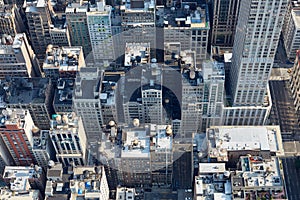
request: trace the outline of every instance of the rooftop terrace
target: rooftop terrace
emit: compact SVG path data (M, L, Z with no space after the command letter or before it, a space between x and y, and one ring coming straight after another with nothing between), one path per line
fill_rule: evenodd
M200 7L195 8L191 8L189 5L185 5L184 8L177 8L175 7L159 9L158 11L161 15L159 16L165 16L157 22L159 26L170 27L188 27L194 29L209 29L210 27L208 11L208 9L207 5L203 5Z
M79 71L80 68L85 66L84 60L80 60L78 59L83 59L82 54L83 54L82 49L81 47L55 47L52 45L48 45L46 52L46 56L45 60L43 64L43 68L44 70L51 69L56 69L60 71L58 72Z

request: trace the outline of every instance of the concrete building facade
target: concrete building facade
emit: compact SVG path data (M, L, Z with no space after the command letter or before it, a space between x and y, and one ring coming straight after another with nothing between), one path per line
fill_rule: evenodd
M287 6L287 0L282 0L277 2L271 1L254 1L242 0L240 3L240 9L233 50L232 64L230 72L231 90L232 88L233 105L238 106L262 106L267 90L268 81L273 65L275 55Z
M233 45L236 28L238 17L239 8L240 0L214 0L212 1L213 7L213 16L212 35L212 39L211 41L212 45L226 47L232 47Z
M6 35L2 35L2 41L0 47L0 78L3 79L8 76L11 77L29 77L27 78L33 77L40 76L41 72L39 66L38 61L26 37L25 33L20 34L16 34L14 38L10 36Z
M87 140L86 135L81 119L74 114L76 113L71 113L63 115L56 115L56 114L52 116L54 119L50 121L51 126L50 131L50 137L54 147L56 155L57 160L65 166L68 166L73 164L82 166L87 164Z

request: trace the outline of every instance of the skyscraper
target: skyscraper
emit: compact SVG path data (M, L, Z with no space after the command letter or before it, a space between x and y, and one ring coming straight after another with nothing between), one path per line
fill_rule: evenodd
M42 0L38 0L40 1L30 2L26 2L26 10L25 10L27 22L29 30L30 40L31 40L32 46L39 59L42 59L44 55L47 45L51 43L51 39L49 29L50 29L51 19L49 7L51 6L50 3Z
M66 18L69 31L70 35L71 43L72 46L82 46L84 54L86 57L91 51L91 47L89 33L87 23L87 18L86 14L88 10L88 8L87 4L72 3L67 7L65 12L66 14Z
M273 64L282 26L287 4L287 0L280 0L276 1L270 0L242 0L241 3L233 50L232 64L230 73L231 91L234 106L241 106L245 105L252 106L260 106L263 104L265 95L266 94L268 81Z
M102 76L101 71L97 68L92 68L86 67L88 68L81 68L79 74L75 80L75 92L73 96L73 104L75 112L81 117L87 137L89 141L95 141L95 138L99 139L101 135L101 128L103 124L102 116L101 115L100 88Z
M233 45L234 38L238 15L240 0L213 0L213 16L212 37L212 44L215 45L219 46L232 47Z
M109 64L115 60L113 41L112 35L111 24L111 14L112 6L105 5L105 1L100 1L102 2L97 2L97 4L90 8L90 12L87 13L87 21L88 27L91 43L94 61L96 67L105 67L109 66Z

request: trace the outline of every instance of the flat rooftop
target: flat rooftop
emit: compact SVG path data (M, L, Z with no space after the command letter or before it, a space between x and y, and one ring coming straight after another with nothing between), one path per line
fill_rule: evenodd
M169 136L167 133L167 125L160 125L150 124L150 132L151 132L156 135L155 140L155 150L158 151L172 150L172 140L173 142L172 132Z
M193 8L194 9L190 8L191 7L187 5L183 7L185 8L174 8L176 7L168 8L164 8L158 12L162 12L163 19L163 23L164 27L188 27L196 29L209 29L210 27L208 11L208 9L207 5L202 5L201 7ZM159 23L158 21L159 24L162 23L162 19Z
M216 173L224 173L226 171L225 164L226 163L199 163L199 174L203 174Z
M128 11L126 12L135 11L133 12L142 11L140 12L150 11L155 9L155 1L153 0L122 0L123 5L121 5L120 9L123 10Z
M47 146L47 143L51 141L48 141L49 133L49 131L47 130L39 130L38 132L34 133L33 134L33 150L46 150Z
M125 129L126 139L124 143L124 147L121 153L121 157L124 158L135 158L133 157L140 158L148 158L150 155L150 138L147 134L147 131L143 128L134 128L132 129Z
M100 100L103 105L116 105L116 96L117 91L116 90L118 84L117 80L118 81L120 77L120 74L112 75L108 75L104 74L102 84L101 82L101 87Z
M85 63L84 60L80 60L78 59L83 59L83 54L82 47L57 47L59 46L54 47L53 45L48 45L46 52L45 60L42 66L44 70L55 69L56 69L60 72L66 72L79 71L80 67L85 67Z
M207 80L211 79L216 80L224 80L225 82L225 72L224 63L219 62L215 61L212 61L208 60L203 62L203 76L204 80Z
M192 86L197 86L203 83L203 77L202 73L198 67L196 65L196 55L194 51L187 50L185 51L180 52L180 56L182 57L181 62L181 73L182 71L183 84L186 84Z
M125 57L124 66L127 67L128 67L139 64L145 64L150 62L150 43L126 43L125 52Z
M16 78L16 77L6 82L2 82L2 84L6 87L9 92L10 90L10 95L7 96L7 102L5 103L14 104L30 104L28 103L37 104L44 104L47 98L51 95L52 95L49 90L50 90L50 79L46 78Z
M261 151L268 151L277 153L279 155L283 155L283 148L281 138L280 130L279 126L260 126L256 127L250 126L218 126L207 129L207 133L209 154L210 157L219 157L222 161L222 157L227 158L224 160L228 160L227 155L227 151L242 151L246 150Z
M242 167L242 171L236 171L232 178L233 189L238 189L234 187L239 187L242 185L245 189L249 188L249 189L265 187L280 187L278 188L284 187L284 185L282 179L283 174L281 174L280 169L278 158L274 157L273 157L269 160L264 160L260 157L256 157L242 156L240 159ZM238 180L243 181L240 185Z
M24 127L26 123L25 117L29 115L28 111L27 110L19 109L10 109L6 108L8 109L2 110L2 114L0 117L0 128L5 128L9 126L10 125L17 125L19 129L25 128Z
M57 89L55 90L54 99L54 105L67 104L69 104L71 107L72 105L72 99L73 95L74 85L75 80L74 79L70 79L62 78L60 80L59 78L57 85Z
M96 68L88 67L80 68L79 77L78 74L75 80L75 94L74 99L97 99L99 95L101 82L101 71Z
M228 171L222 171L225 167L225 163L205 163L206 165L201 166L203 169L203 167L208 168L207 173L201 173L199 169L199 176L195 176L195 188L194 186L196 198L194 199L198 200L211 199L208 197L214 196L214 199L219 200L223 200L232 199L232 190L230 178L230 172ZM213 167L213 166L220 168L221 170L210 170L209 168ZM221 164L223 165L218 165Z
M9 179L24 178L33 178L34 176L38 174L42 174L42 168L37 166L33 167L27 166L6 166L3 173L3 178L5 179Z
M78 126L79 118L75 113L69 113L67 114L53 114L52 116L52 120L50 120L51 131L52 130L58 130L62 129L67 130L74 132L77 131ZM52 134L52 131L51 132Z
M28 200L39 199L40 195L40 191L38 190L31 190L27 192L21 192L19 193L14 191L14 192L8 189L2 188L0 190L0 197L3 199L16 200L20 200L20 199L24 200Z

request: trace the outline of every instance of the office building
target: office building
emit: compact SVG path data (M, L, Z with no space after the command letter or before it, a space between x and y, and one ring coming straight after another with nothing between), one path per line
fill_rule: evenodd
M54 112L52 104L53 100L53 95L54 95L52 86L51 81L47 78L33 78L29 79L23 78L14 78L9 80L2 83L2 88L6 91L1 94L2 98L0 100L2 101L1 106L5 108L5 107L13 109L25 109L29 111L34 123L39 129L44 130L49 130L50 126L49 123L50 117Z
M54 15L52 18L52 22L50 25L50 29L49 31L51 39L51 44L54 44L60 46L60 47L65 46L70 46L71 44L71 42L68 28L67 27L67 23L66 18L58 15L59 14L54 14Z
M20 190L22 191L17 190L13 191L11 189L7 188L0 188L0 194L1 198L6 199L14 200L23 199L33 200L38 199L43 199L41 192L39 190L25 189L24 191ZM16 184L20 184L20 182L16 181ZM23 188L23 185L20 187ZM23 184L22 182L21 184ZM12 188L14 188L13 186ZM25 194L24 192L25 190Z
M194 188L194 199L198 200L207 199L211 199L218 200L216 199L225 200L232 199L231 180L229 171L226 171L225 163L199 163L199 171L198 176L195 177Z
M167 125L160 125L150 124L150 135L154 137L151 142L150 152L151 156L151 160L152 182L152 186L171 188L172 184L173 172L173 138L172 129L170 125L166 126Z
M50 131L50 137L54 147L56 155L57 160L65 166L69 166L73 163L76 165L85 165L87 162L87 140L86 135L81 119L74 114L76 113L68 113L70 114L58 115L56 114L51 116L53 118L50 122L51 126Z
M75 92L73 96L73 103L74 109L78 116L80 116L82 120L87 137L89 141L94 141L101 138L101 131L103 124L101 109L100 90L102 75L101 71L97 68L82 68L79 73L75 80Z
M26 37L25 33L20 34L16 34L14 38L8 35L2 35L2 39L0 47L0 62L1 60L0 67L0 78L3 79L8 76L11 77L33 77L40 76L41 73L39 67L38 61Z
M101 142L100 148L101 152L98 158L101 163L107 166L106 172L107 170L108 181L110 185L114 185L114 188L119 185L127 187L143 187L148 188L152 186L167 188L171 188L173 179L173 139L172 130L170 125L162 125L150 124L144 125L140 124L139 120L135 119L133 122L127 125L120 125L110 122L104 131L105 138Z
M5 34L10 35L13 37L18 33L20 33L25 32L25 28L23 24L22 25L22 20L21 16L19 12L19 8L14 4L8 5L10 4L3 4L5 5L0 5L0 35Z
M201 73L199 69L196 65L195 52L191 51L183 51L182 56L181 74L182 72L182 91L181 124L181 129L180 138L187 138L192 139L192 135L200 130L202 119L202 106L204 89L203 78Z
M150 43L151 49L155 50L156 46L156 17L155 0L148 0L144 1L138 0L131 0L129 1L125 1L123 5L120 6L121 17L122 25L121 23L122 34L122 38L123 42L121 48L123 50L122 55L125 51L124 50L126 43Z
M288 58L292 61L294 61L298 48L299 50L300 42L300 21L299 23L300 15L300 9L299 11L300 5L299 7L293 8L290 12L291 17L289 21L289 23L286 27L284 38L284 45L286 52Z
M76 3L71 3L67 6L65 11L66 15L67 24L70 36L72 46L82 46L83 52L86 58L92 50L90 40L89 31L87 23L87 20L88 2L84 2Z
M103 78L101 84L101 91L100 95L101 109L103 124L107 125L111 121L120 122L119 119L124 117L118 117L121 115L122 111L121 105L117 105L120 101L119 102L120 97L119 97L117 88L118 86L118 80L119 80L122 73L118 74L119 73L114 73L104 72Z
M296 56L296 52L299 48L299 24L297 20L299 19L299 14L300 2L297 0L293 1L288 1L287 10L285 16L283 25L282 30L282 34L283 38L284 46L288 59L293 62Z
M240 3L240 9L234 42L233 53L230 77L231 84L230 85L233 102L233 106L260 106L264 103L264 99L267 92L267 87L268 81L273 64L276 51L286 11L287 4L287 0L273 1L254 1L242 0Z
M45 187L45 199L49 200L64 199L70 199L71 194L70 193L70 181L72 174L72 168L68 168L70 169L66 171L63 170L63 165L60 163L55 163L52 159L49 163L46 175L47 179Z
M182 101L182 90L181 81L177 81L182 79L181 73L180 62L181 62L179 58L180 54L180 43L164 43L164 65L162 65L163 80L163 105L166 112L166 124L170 124L172 120L176 125L180 124L181 114L181 110L180 105ZM180 127L180 126L177 128L173 127L173 132L176 136Z
M3 115L1 119L1 125L0 132L3 142L8 150L16 165L20 165L25 166L37 163L33 151L33 137L32 130L36 128L31 117L29 112L26 110L17 109L15 110L7 109L3 111Z
M167 16L166 19L162 17L160 19L158 22L158 26L163 27L164 42L169 43L180 42L181 46L181 51L187 50L191 50L196 52L196 63L200 63L204 60L209 58L207 53L209 48L208 43L209 34L210 26L209 18L208 9L207 5L202 5L202 7L198 7L193 11L188 4L183 8L171 8L159 9L158 13L162 16Z
M272 157L269 159L263 159L259 156L241 156L239 164L237 169L231 173L231 184L233 199L246 199L251 197L251 196L255 199L263 198L267 193L270 198L276 199L277 198L282 199L286 199L286 191L284 180L284 175L279 159L276 157Z
M253 127L249 126L213 126L208 128L206 133L207 137L208 157L211 161L222 162L234 163L241 156L245 155L250 154L254 156L261 156L266 159L272 156L283 156L284 154L280 130L279 126L257 126Z
M33 139L33 148L32 150L37 163L40 167L47 168L48 164L51 159L55 159L55 151L51 141L50 142L50 137L49 130L40 130L35 127L36 128L32 129Z
M208 60L203 62L202 71L198 68L195 62L195 52L189 51L184 51L180 53L181 59L182 83L182 97L181 120L181 138L192 138L192 133L205 132L206 127L212 124L219 125L223 124L223 115L224 89L225 82L224 65L215 61Z
M61 78L75 78L77 73L78 73L79 69L86 66L82 49L82 47L70 47L66 46L60 47L58 46L48 45L46 50L46 54L44 62L42 66L43 72L45 76L45 77L50 78L54 84L57 84L58 79Z
M26 2L26 7L25 11L30 38L32 45L34 51L39 59L43 60L45 49L46 51L47 45L51 43L50 30L51 18L50 9L51 11L51 6L50 1L46 2L42 0L37 0L39 1L30 2Z
M193 151L193 145L191 141L193 141L191 139L187 140L175 137L173 140L173 171L174 176L172 178L172 188L175 189L189 189L193 187L194 171L193 156L194 158Z
M264 100L264 104L261 106L231 106L227 104L226 105L223 110L223 124L226 125L243 125L241 126L254 125L259 126L264 125L268 123L268 118L271 110L272 104L270 97L271 98L269 91L268 92L268 96L266 96Z
M212 125L221 125L223 122L223 110L224 106L225 88L225 73L224 64L216 61L204 61L202 67L203 78L204 86L203 109L202 116L202 123L201 132L205 132L206 128Z
M103 200L108 200L109 198L109 190L105 172L103 166L98 166L100 167L79 167L73 168L73 177L70 181L71 199L75 199L77 198L84 197L84 199L95 199L95 198ZM84 181L84 186L83 186L82 182L83 184L82 178Z
M294 101L295 108L297 113L299 113L300 111L300 96L299 98L300 81L299 77L300 71L300 62L299 55L300 57L300 52L298 49L297 53L294 66L293 66L291 74L291 77L289 81L293 99Z
M212 0L213 14L212 18L213 22L212 27L212 37L211 41L212 45L219 46L224 48L233 47L234 38L236 30L236 24L237 26L239 8L240 0Z
M92 51L95 67L99 67L103 69L103 67L108 67L110 63L114 62L115 59L114 48L111 25L111 15L112 7L108 5L105 5L105 1L102 0L94 5L90 6L90 10L87 13L87 21L90 38L91 41Z
M163 114L162 95L162 73L160 65L156 63L150 63L150 43L127 43L126 46L124 66L128 68L132 68L125 76L121 77L120 81L120 85L125 85L120 87L120 92L122 96L125 123L129 124L135 118L139 119L141 123L153 123L160 124L164 122ZM155 61L154 59L151 61Z
M124 139L123 148L120 153L121 162L121 166L119 178L121 184L130 187L136 187L141 186L146 187L150 187L152 182L151 175L151 168L150 161L151 163L150 152L150 136L144 128L134 127L133 128L123 129Z

